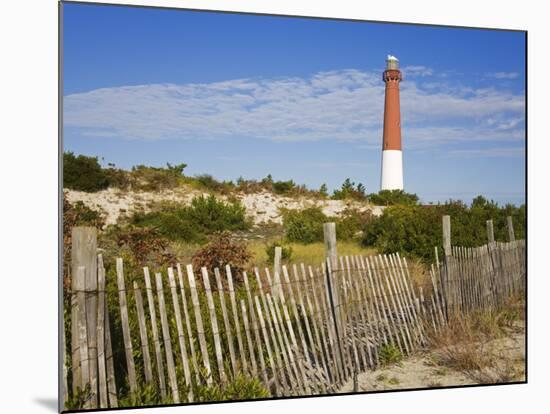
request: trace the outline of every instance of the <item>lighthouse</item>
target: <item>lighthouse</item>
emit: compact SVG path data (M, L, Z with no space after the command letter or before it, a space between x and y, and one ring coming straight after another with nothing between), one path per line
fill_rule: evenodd
M382 157L381 180L381 190L403 190L403 175L401 135L399 86L402 79L401 71L399 69L399 60L394 56L388 55L386 62L386 68L383 74L383 80L385 83L385 98L384 115L383 136Z

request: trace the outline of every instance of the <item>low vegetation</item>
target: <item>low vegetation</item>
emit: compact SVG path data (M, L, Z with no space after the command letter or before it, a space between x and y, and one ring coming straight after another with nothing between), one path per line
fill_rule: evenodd
M391 365L400 363L403 358L403 356L399 349L395 346L390 344L386 344L380 348L378 353L379 365L384 366Z
M460 372L477 383L500 383L523 380L524 374L523 361L515 361L510 355L505 354L507 347L505 343L514 331L522 331L524 326L525 310L524 301L519 298L514 298L498 312L488 313L476 312L464 317L456 319L449 323L448 327L437 333L432 333L430 341L435 353L435 362L440 365Z
M286 259L283 255L283 264L290 263L303 263L306 265L318 266L325 258L325 247L323 242L318 242L306 244L285 241L283 245L293 250L290 259ZM273 261L266 250L271 243L268 241L256 240L248 242L249 250L254 254L254 263L250 263L251 266L254 265L261 267L273 267ZM338 241L338 254L343 256L366 255L370 255L376 253L374 249L366 247L355 241Z
M237 202L229 203L218 200L215 196L211 195L207 197L200 196L193 199L188 207L173 203L160 203L149 213L137 212L132 215L129 220L132 225L144 227L151 227L157 229L160 234L172 241L203 242L207 240L207 236L224 231L236 231L247 230L251 225L246 216L244 207Z
M117 168L112 162L103 167L99 162L98 157L80 155L76 156L73 152L65 152L63 162L64 188L81 191L94 192L111 187L122 190L145 191L160 191L168 189L173 189L186 185L196 189L222 195L229 195L235 192L241 192L247 194L256 193L264 191L287 197L307 197L319 199L352 200L380 205L415 204L419 201L415 194L408 194L401 191L382 191L378 193L367 194L365 186L361 183L354 183L349 177L330 195L326 184L322 184L319 189L311 189L292 180L275 180L270 173L261 180L247 179L240 177L234 182L230 180L220 180L209 174L200 174L193 176L187 176L183 173L188 164L182 163L173 165L169 163L164 167L137 165L128 170Z
M333 199L340 200L352 199L356 200L363 201L367 199L366 192L366 187L361 183L356 184L352 182L350 178L346 178L340 189L335 190L332 197Z
M339 218L327 217L319 207L311 207L301 210L287 210L283 211L283 224L286 241L308 244L323 241L323 223L330 222L336 222L336 230L338 240L350 241L356 238L366 224L371 220L371 213L347 209Z
M216 267L224 272L226 265L230 265L233 275L238 280L242 271L246 269L248 263L253 256L248 249L246 244L235 241L227 231L218 235L209 243L196 252L192 259L193 267L198 270L202 267L206 267L212 273Z
M73 152L65 152L63 159L63 183L65 188L81 191L94 192L107 188L110 184L108 175L105 170L101 168L97 157L89 157L82 155L75 156Z
M383 206L398 205L417 205L419 201L419 197L415 194L407 193L402 190L382 190L378 193L374 193L369 195L369 199L372 204L377 205Z
M371 219L364 228L363 244L367 246L374 247L382 253L398 252L420 258L428 262L434 260L434 246L442 246L442 215L451 215L451 236L453 244L466 247L475 247L487 243L486 220L493 219L495 240L505 242L508 238L506 220L507 216L512 216L515 228L515 235L517 239L524 238L526 216L525 205L518 207L511 205L501 207L497 204L478 195L469 206L460 201L449 201L443 204L433 205L395 205L386 208L381 216Z
M275 251L276 247L281 247L281 261L290 261L293 256L293 249L291 245L286 244L279 240L280 241L275 241L266 245L265 249L265 253L267 254L268 259L270 263L274 262L275 255Z

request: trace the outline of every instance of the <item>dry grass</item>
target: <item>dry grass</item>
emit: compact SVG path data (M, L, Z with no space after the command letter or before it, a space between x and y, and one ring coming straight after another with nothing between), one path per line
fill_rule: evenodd
M514 356L517 346L510 338L513 332L523 331L523 305L521 300L515 299L500 311L491 313L474 313L466 317L451 321L446 329L431 335L431 343L434 349L435 359L437 364L460 372L478 383L502 383L522 380L524 376L524 355Z
M325 248L323 243L316 243L305 245L296 243L284 244L292 247L292 256L288 263L303 263L306 265L318 266L322 263L325 257ZM261 268L266 267L271 267L273 264L269 262L266 247L272 240L253 240L247 242L248 248L253 255L249 262L250 267L256 266ZM201 248L201 245L178 242L172 242L171 247L180 262L185 264L190 263L193 256L196 251ZM347 242L343 241L338 243L338 253L343 256L350 255L371 255L376 254L376 250L372 248L368 248L364 247L357 242Z
M432 284L431 279L429 273L429 269L420 260L411 258L412 259L407 258L407 263L411 279L416 288L422 287L425 297L429 296L429 295L432 290Z

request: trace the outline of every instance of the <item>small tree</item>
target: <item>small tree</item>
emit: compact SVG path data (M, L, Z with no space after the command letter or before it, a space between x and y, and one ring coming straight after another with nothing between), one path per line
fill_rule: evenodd
M81 155L75 156L73 152L65 152L63 158L63 186L70 189L89 192L95 192L109 187L109 180L107 175L100 165L97 157L92 157Z
M333 199L342 200L348 199L363 200L366 198L365 194L365 190L366 190L364 185L360 183L356 187L354 182L352 182L350 178L346 178L342 185L340 189L333 192Z
M199 269L205 266L210 272L218 267L222 272L226 265L230 265L234 276L238 281L242 278L241 274L252 255L247 248L246 244L235 241L229 232L223 232L215 236L211 242L196 252L192 259L192 263L195 269Z
M187 166L187 164L183 163L172 165L169 163L167 163L167 170L174 174L176 176L181 176L183 175L183 171Z

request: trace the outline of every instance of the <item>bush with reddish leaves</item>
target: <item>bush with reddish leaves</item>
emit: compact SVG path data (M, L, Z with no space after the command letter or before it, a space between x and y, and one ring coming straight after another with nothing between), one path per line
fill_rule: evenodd
M253 257L247 248L246 244L238 242L232 239L231 234L227 232L219 234L208 244L195 253L192 259L192 264L195 269L199 269L203 266L207 268L209 272L213 272L213 268L218 268L223 272L226 265L230 265L234 279L241 280L242 276L241 274L249 260Z
M144 266L151 262L157 265L175 265L175 256L168 251L168 241L162 237L158 231L154 228L129 227L116 233L116 243L121 248L127 248L130 252L133 259L139 266Z

